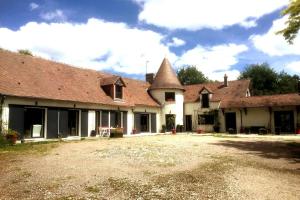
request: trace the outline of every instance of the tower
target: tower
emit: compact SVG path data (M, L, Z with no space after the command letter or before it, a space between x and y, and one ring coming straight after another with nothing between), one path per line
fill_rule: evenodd
M164 124L169 132L172 128L176 128L177 125L183 125L183 110L184 94L183 96L184 89L177 77L176 74L167 58L164 59L149 89L151 96L159 102L161 106L161 121L163 126Z

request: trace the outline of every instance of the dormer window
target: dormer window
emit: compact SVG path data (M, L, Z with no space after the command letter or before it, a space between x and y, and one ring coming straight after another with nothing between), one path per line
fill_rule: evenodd
M202 101L202 103L201 101L202 105L202 108L209 108L209 95L207 92L206 94L202 94L202 99L201 97Z
M175 92L165 92L165 101L168 102L175 102Z
M204 108L209 108L210 106L210 97L211 99L213 92L207 87L205 86L200 90L199 95L200 93L201 107Z
M124 82L121 77L117 76L112 76L110 77L104 78L100 80L100 83L102 88L105 93L113 99L116 100L122 100L124 96L123 93L123 87L127 87L126 86Z

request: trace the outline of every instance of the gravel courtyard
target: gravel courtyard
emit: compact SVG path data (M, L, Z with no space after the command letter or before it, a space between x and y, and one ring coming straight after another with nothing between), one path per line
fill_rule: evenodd
M300 137L280 138L274 136L241 138L239 137L182 135L162 135L156 136L135 137L116 139L102 139L42 144L33 144L23 150L14 150L18 146L0 150L0 199L151 199L300 199Z

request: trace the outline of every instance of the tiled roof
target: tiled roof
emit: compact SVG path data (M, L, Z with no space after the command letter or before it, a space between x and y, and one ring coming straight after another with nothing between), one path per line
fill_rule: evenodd
M124 89L124 102L116 102L109 96L107 96L100 86L100 80L113 76L110 74L90 70L73 67L68 65L47 60L36 57L9 52L10 51L0 50L0 94L23 97L48 99L53 100L59 100L90 103L123 106L145 105L146 106L159 106L148 93L147 89L150 85L146 82L130 79L124 79L126 86Z
M160 67L156 75L152 84L151 85L150 90L157 89L177 89L184 90L184 89L177 77L177 76L170 63L167 58L164 58L163 62L162 62Z
M213 93L211 101L218 101L230 99L238 99L246 96L247 89L249 88L250 80L238 80L234 81L229 81L227 87L225 87L223 83L219 82L215 82L202 84L186 85L184 87L185 90L184 95L184 99L186 103L196 102L199 101L199 92L203 90L205 88L209 88L210 92Z
M300 105L300 95L298 94L294 93L292 94L283 94L273 95L259 96L243 97L245 98L226 100L221 102L221 108L237 108L258 107L264 107L285 106L295 106Z

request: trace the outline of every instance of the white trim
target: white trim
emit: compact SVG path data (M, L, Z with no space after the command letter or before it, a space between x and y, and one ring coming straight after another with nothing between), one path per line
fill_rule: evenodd
M110 111L108 111L108 127L111 128L110 125ZM110 128L109 130L109 135L110 133Z

